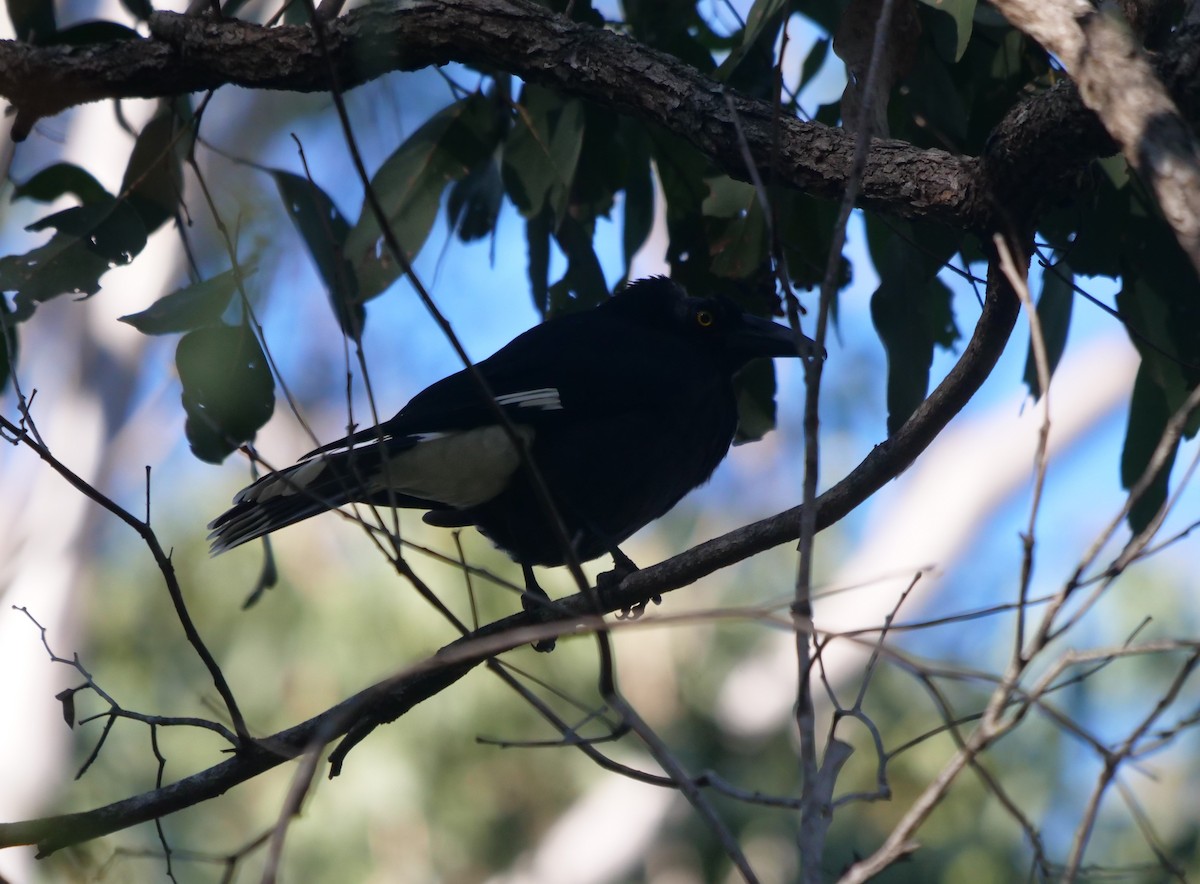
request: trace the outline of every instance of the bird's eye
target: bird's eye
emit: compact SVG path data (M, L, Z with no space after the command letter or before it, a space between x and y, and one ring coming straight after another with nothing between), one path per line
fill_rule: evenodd
M700 310L695 315L695 319L698 325L704 328L712 326L715 322L715 318L712 312L707 310Z

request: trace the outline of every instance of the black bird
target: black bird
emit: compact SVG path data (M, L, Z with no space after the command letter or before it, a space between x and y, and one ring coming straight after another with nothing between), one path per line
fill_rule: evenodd
M732 376L753 358L816 355L816 345L785 327L746 313L725 298L692 298L668 278L654 277L635 282L597 308L552 319L525 332L476 366L495 400L489 404L471 373L462 370L426 388L390 420L314 450L293 467L266 475L236 495L233 507L210 523L212 551L218 553L350 501L427 510L425 522L446 527L473 525L522 565L528 590L540 593L531 566L563 564L567 557L496 409L505 413L544 481L577 557L584 562L610 552L620 569L633 567L616 545L672 508L686 493L707 480L728 451L738 422Z

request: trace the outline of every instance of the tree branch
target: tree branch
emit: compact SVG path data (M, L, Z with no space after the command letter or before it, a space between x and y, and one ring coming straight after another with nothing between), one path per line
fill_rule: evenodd
M37 120L85 102L108 98L157 97L237 85L244 88L309 92L328 90L331 65L343 89L359 85L393 70L411 70L456 61L486 69L497 68L660 126L692 143L730 174L744 181L748 176L734 121L741 122L749 149L761 170L770 167L776 114L771 103L735 95L728 104L723 86L673 57L648 48L619 33L573 22L529 0L458 0L454 3L396 0L366 5L326 24L329 61L321 56L310 28L293 26L265 27L238 21L218 22L166 12L155 13L150 20L152 38L75 47L40 47L0 40L0 91L19 111L13 137L24 138ZM978 189L977 161L896 141L876 141L863 178L861 204L907 218L926 218L976 230L989 228L990 201ZM794 119L782 119L775 181L820 197L839 197L851 165L854 139L843 130Z
M157 12L150 17L151 38L71 47L0 41L0 93L18 109L14 138L24 138L38 120L82 103L111 98L153 98L235 85L255 89L309 92L329 90L331 67L343 88L353 88L391 71L414 70L455 61L485 69L498 69L662 127L696 146L733 178L749 180L744 153L747 148L760 170L773 169L776 183L820 197L835 198L841 195L851 166L854 138L841 129L791 118L777 120L772 103L737 95L688 65L618 33L570 21L529 0L387 0L359 8L326 24L329 59L323 58L309 27L260 25ZM987 235L1006 224L998 214L1014 207L1045 205L1048 194L1063 188L1063 172L1117 148L1072 84L1063 84L1022 103L997 130L983 158L962 157L890 140L874 140L858 204L899 217L928 219ZM1200 27L1182 27L1156 62L1187 120L1200 114ZM743 127L745 149L739 141L738 123Z

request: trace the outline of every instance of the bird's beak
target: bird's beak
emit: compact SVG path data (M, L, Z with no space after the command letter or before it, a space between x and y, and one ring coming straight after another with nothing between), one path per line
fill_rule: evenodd
M802 356L806 357L825 356L824 350L819 351L814 341L786 326L749 314L743 314L741 326L731 337L730 346L746 358Z

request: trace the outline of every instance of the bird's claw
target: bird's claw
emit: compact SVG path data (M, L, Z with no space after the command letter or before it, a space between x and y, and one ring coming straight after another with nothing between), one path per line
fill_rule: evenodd
M634 621L639 619L645 612L648 602L644 600L632 605L625 607L615 615L617 620L627 620ZM656 605L660 605L662 600L660 595L656 594L649 601Z

